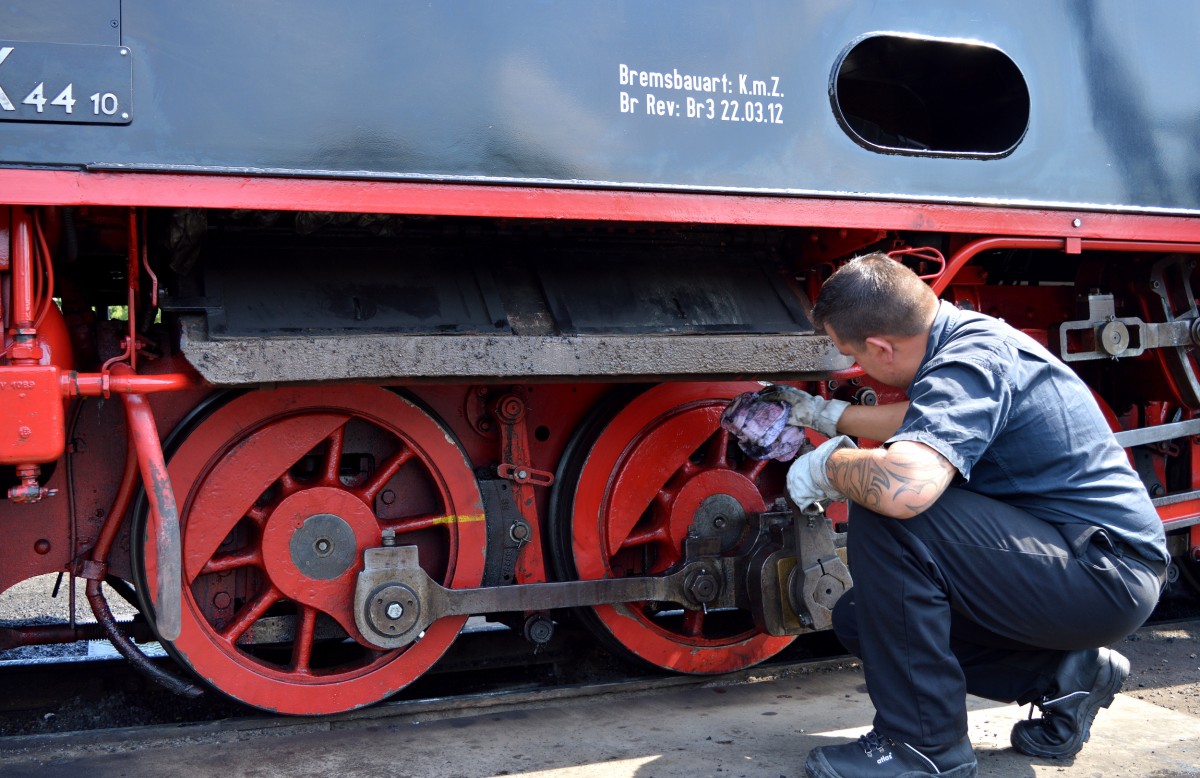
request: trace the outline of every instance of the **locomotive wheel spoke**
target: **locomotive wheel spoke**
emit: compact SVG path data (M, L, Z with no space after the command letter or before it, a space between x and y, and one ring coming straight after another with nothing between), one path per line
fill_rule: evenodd
M388 458L372 476L368 483L358 490L359 496L366 504L370 505L389 480L398 472L401 467L413 457L413 452L406 447L403 447Z
M235 619L220 632L221 637L230 643L236 643L241 636L273 605L282 599L282 594L276 588L272 587L260 593L254 600L245 605L236 615Z
M281 496L286 496L295 493L299 487L296 480L291 476L290 472L286 471L279 476L277 483L279 487Z
M407 533L413 533L438 527L454 521L455 517L439 514L407 518L397 521L383 523L384 528L395 530L398 538Z
M471 465L448 431L424 410L404 398L377 387L351 386L336 388L297 387L242 393L194 424L167 465L180 507L181 540L185 571L181 636L165 645L172 655L221 691L245 703L282 713L317 714L340 712L376 702L419 678L451 645L466 617L443 618L427 628L419 641L398 650L379 650L358 633L353 609L355 588L365 549L380 546L382 530L389 527L404 535L430 577L444 587L478 587L483 575L485 536L481 499ZM155 545L145 541L148 523L142 510L136 529L140 542L139 588L148 592L156 570Z
M634 398L602 427L589 448L580 442L552 499L557 511L551 526L551 559L559 576L583 580L659 574L683 560L683 543L690 533L719 540L722 553L733 553L750 531L747 515L765 510L784 491L786 466L780 463L748 462L719 427L720 415L733 396L758 388L754 383L669 384L656 387ZM581 609L580 618L605 644L642 661L676 672L703 673L725 672L750 666L782 650L793 638L760 634L748 611L682 611L674 604L629 603Z
M208 561L200 571L199 575L205 575L230 571L243 567L262 567L263 563L261 552L258 548L253 548L241 552L215 557Z
M344 450L345 432L345 424L334 430L327 439L327 448L321 482L326 485L331 486L339 485L340 479L341 458Z
M748 458L746 460L738 470L749 480L757 480L764 470L770 464L770 460L756 460Z
M705 615L703 611L686 611L683 618L682 628L682 632L687 635L694 638L702 637L704 633L704 617Z
M620 479L619 487L611 490L612 505L609 511L610 518L605 534L610 554L618 552L622 542L633 530L639 519L662 490L675 480L686 477L696 468L689 460L690 455L712 434L712 429L698 428L687 419L673 416L662 421L655 431L652 443L633 448L624 467L614 477ZM641 434L640 430L627 432L622 429L617 434Z
M681 482L686 482L703 468L688 460L684 460L680 465L675 477Z
M315 634L317 612L315 608L301 605L299 617L296 624L291 667L292 672L306 675L311 673L310 663L312 655Z
M326 413L303 417L289 416L243 431L237 447L229 450L212 467L208 477L220 482L221 490L201 490L195 496L190 512L205 516L204 524L194 529L183 550L185 570L192 579L216 553L219 546L239 522L256 509L261 510L260 499L276 487L282 478L304 454L326 438L331 430L346 423L346 416Z
M639 533L634 533L630 535L622 541L621 546L622 550L650 544L670 542L666 527L661 526L657 526L653 528Z
M729 466L727 457L729 448L729 433L721 427L716 434L715 441L707 447L704 463L704 467L709 468L726 468Z

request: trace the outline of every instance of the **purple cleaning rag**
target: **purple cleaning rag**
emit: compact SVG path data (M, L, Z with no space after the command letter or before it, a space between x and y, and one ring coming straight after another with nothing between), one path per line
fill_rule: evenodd
M747 392L735 398L722 414L721 427L737 438L740 448L749 456L755 459L771 459L786 461L793 459L805 441L804 429L787 425L790 408L786 403L760 399L757 393Z

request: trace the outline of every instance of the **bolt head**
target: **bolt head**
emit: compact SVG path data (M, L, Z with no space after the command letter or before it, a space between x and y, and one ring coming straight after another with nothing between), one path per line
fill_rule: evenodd
M386 612L387 616L391 619L398 619L403 615L404 610L400 603L396 602L392 602L387 605Z

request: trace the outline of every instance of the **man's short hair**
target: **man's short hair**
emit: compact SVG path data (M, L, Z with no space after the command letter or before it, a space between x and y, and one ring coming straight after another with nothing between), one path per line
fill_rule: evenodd
M911 336L922 333L937 299L933 290L908 267L880 251L853 259L837 270L824 284L812 311L814 322L820 327L830 326L840 339L857 347L869 337L884 335Z

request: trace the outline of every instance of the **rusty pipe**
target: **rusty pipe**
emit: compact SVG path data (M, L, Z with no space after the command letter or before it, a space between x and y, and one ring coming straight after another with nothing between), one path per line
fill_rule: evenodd
M101 580L107 567L107 559L114 541L131 503L136 486L139 461L132 440L127 447L127 456L120 484L111 508L91 552L92 569L96 571L97 577L87 580L86 597L98 624L111 644L133 667L172 692L189 697L196 697L203 693L201 688L159 667L137 648L130 636L120 626L113 615L101 588Z
M176 640L181 632L181 588L182 570L180 534L178 510L153 415L146 398L139 394L124 394L124 400L131 445L136 449L139 466L149 504L151 533L156 557L156 568L153 582L155 610L154 623L161 637L166 640ZM126 375L132 373L128 365L119 364L112 367L113 374Z
M174 693L193 698L202 694L203 690L194 684L179 678L151 662L149 658L135 647L132 641L120 628L101 592L99 580L89 580L87 584L86 595L98 623L113 646L134 667Z
M50 624L46 625L36 625L0 627L0 651L31 645L61 644L72 643L82 640L93 640L104 639L108 636L99 624ZM143 636L147 638L152 637L147 628Z

